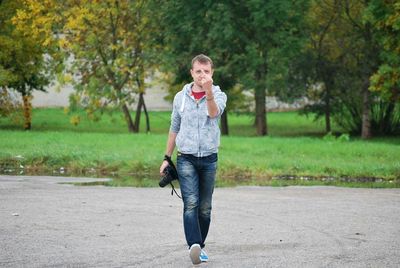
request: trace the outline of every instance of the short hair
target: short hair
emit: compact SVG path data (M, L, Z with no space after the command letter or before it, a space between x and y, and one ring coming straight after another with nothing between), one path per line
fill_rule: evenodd
M200 54L196 56L192 59L191 65L193 69L193 65L196 61L202 64L206 64L208 63L212 64L211 65L212 70L214 67L213 62L210 57L207 56L203 54Z

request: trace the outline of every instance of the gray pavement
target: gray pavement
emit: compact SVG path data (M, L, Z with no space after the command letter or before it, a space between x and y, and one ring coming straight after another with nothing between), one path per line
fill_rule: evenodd
M180 199L170 196L170 189L150 188L119 188L99 186L74 186L60 182L87 181L91 179L77 178L14 176L0 176L0 267L192 267L184 240L181 216L182 206ZM197 267L400 267L400 189L356 189L333 187L238 187L234 188L216 188L214 196L212 223L207 243L210 261Z

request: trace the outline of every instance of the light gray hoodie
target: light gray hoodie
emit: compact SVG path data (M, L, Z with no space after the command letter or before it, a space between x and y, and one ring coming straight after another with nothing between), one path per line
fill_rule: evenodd
M212 119L208 114L207 103L205 96L197 101L191 95L191 88L193 83L185 85L182 90L176 94L173 103L173 109L171 117L171 122L170 131L176 133L177 133L176 144L178 151L185 154L191 154L200 157L208 156L213 153L217 153L220 142L220 130L218 125L220 117L226 106L227 97L226 94L222 92L219 86L212 85L213 96L218 108L218 115Z

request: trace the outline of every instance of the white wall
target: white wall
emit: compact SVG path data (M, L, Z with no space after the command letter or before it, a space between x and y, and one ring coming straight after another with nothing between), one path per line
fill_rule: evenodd
M69 95L73 92L73 88L70 86L66 86L68 87L64 87L59 91L54 87L48 88L48 92L34 91L32 103L33 107L65 107L69 105ZM147 109L151 111L167 111L172 109L172 103L169 102L163 99L167 95L166 91L155 87L147 89L144 97Z

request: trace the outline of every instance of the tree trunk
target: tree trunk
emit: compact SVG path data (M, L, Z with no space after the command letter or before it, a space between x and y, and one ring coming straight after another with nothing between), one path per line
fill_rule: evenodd
M331 90L334 86L333 75L335 69L330 66L330 64L324 60L320 52L318 55L318 61L316 66L316 70L317 74L322 80L324 84L324 89L322 97L322 99L324 103L323 111L325 116L325 125L326 133L332 132L331 131Z
M331 128L330 113L330 108L328 104L325 108L325 117L326 133L327 133L331 132Z
M363 139L367 139L371 138L371 131L370 112L371 108L370 97L370 91L368 90L369 86L369 78L368 81L364 82L363 89L363 96L362 117L362 125L361 138Z
M255 89L255 102L256 122L257 135L260 136L264 136L268 134L267 131L266 110L266 94L265 89L262 85Z
M140 93L139 95L139 99L136 111L134 127L135 125L136 132L139 132L140 128L140 123L142 106L144 111L146 120L146 132L149 133L150 131L150 122L148 112L145 104L144 97L144 93Z
M142 93L142 97L143 109L145 114L146 122L146 133L150 133L150 123L149 116L146 105L145 104L144 97Z
M330 97L330 92L329 87L326 86L325 105L325 119L326 131L327 133L331 132L331 120L330 116L331 112L330 101L331 95Z
M129 110L126 104L125 103L122 107L122 110L124 114L124 116L128 126L128 131L133 133L138 131L135 131L135 127L132 120Z
M30 95L23 95L23 105L24 123L24 128L25 130L29 130L31 129L32 111L32 103L31 105L32 96Z
M143 93L140 93L139 95L139 99L136 110L135 120L134 125L136 134L137 132L138 134L140 127L141 111L141 110L143 103L143 96L142 98Z
M229 135L228 120L227 110L225 109L221 116L221 131L222 135Z
M363 75L364 81L362 87L363 104L362 107L362 120L361 139L368 139L372 137L371 124L371 100L369 88L371 75L376 71L379 65L379 55L376 51L377 46L375 45L373 37L373 26L368 21L365 25L363 31L365 32L363 33L365 44L365 53L367 60L364 65L364 70ZM366 7L368 4L366 1L365 3Z
M139 132L140 126L141 111L142 107L143 107L146 119L146 132L149 133L150 131L150 122L149 117L146 106L144 100L144 91L145 93L144 84L144 68L142 64L141 64L136 74L136 82L138 89L139 95L139 99L136 111L135 122L135 127L138 133Z

